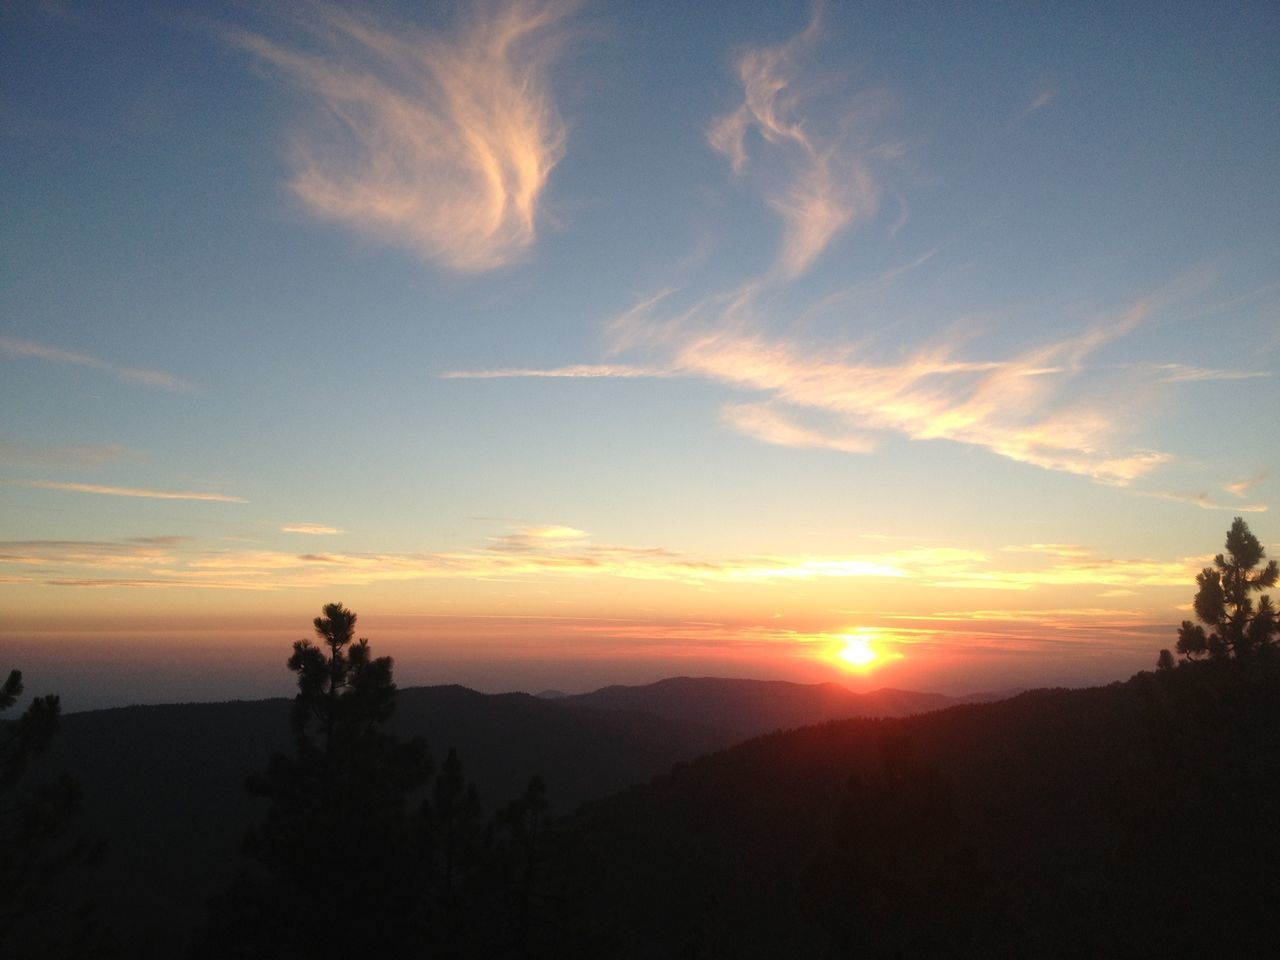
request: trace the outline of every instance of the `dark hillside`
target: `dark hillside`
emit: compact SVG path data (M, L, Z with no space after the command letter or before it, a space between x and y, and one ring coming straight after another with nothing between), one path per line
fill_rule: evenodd
M85 803L78 830L107 842L110 853L96 880L104 906L129 905L114 914L139 918L141 927L162 916L171 933L199 919L206 897L223 886L236 865L244 829L261 818L264 808L243 789L246 775L264 769L272 753L291 749L288 699L266 701L129 707L67 715L43 768L70 771L81 782ZM860 697L839 686L683 678L641 687L613 687L588 695L550 700L521 694L485 695L454 685L399 690L392 728L403 735L426 737L438 762L455 747L487 808L492 811L520 793L534 772L548 783L553 813L566 814L583 802L646 780L677 763L732 744L750 734L853 713L894 713L935 708L950 701L937 695L888 691Z
M729 737L726 743L747 737L837 719L872 716L903 716L941 709L966 701L937 694L884 689L865 694L857 694L836 683L808 684L779 681L679 677L641 686L611 686L586 694L567 697L563 703L603 710L632 710L688 722L712 723L722 728Z
M271 753L291 749L288 699L265 701L128 707L67 715L41 770L71 772L81 783L84 800L76 831L108 842L108 858L92 877L96 897L127 931L159 924L171 939L202 918L207 898L224 887L235 868L245 828L261 819L265 806L244 790L246 775L265 768ZM719 732L646 715L577 710L522 694L488 696L455 685L400 690L393 726L401 735L426 737L437 763L455 746L489 813L513 799L536 772L548 783L553 813L566 813L582 802L646 780L676 763L725 744ZM173 952L168 939L160 953Z
M1091 690L1030 692L1001 703L965 706L912 718L840 721L768 736L682 766L652 784L588 806L579 818L598 868L583 916L615 914L616 922L596 928L596 949L619 957L708 953L743 957L851 955L1082 956L1232 952L1255 955L1271 940L1266 918L1279 891L1280 830L1273 805L1280 794L1280 684L1228 671L1185 669Z
M521 693L485 695L458 685L400 690L392 728L401 733L426 737L438 755L456 747L466 766L466 772L492 807L520 793L532 772L540 773L550 788L554 813L568 813L582 803L646 780L679 762L725 745L719 731L692 721L684 722L633 712L603 712L569 708L561 700L547 700Z
M1229 662L1190 664L1095 690L1035 690L1002 702L971 704L907 716L836 720L767 735L694 759L732 735L728 730L624 709L587 709L582 698L549 701L520 694L486 696L457 686L401 690L394 727L402 734L427 736L437 761L455 746L489 813L511 801L535 771L545 778L558 824L548 830L530 887L539 947L554 956L934 956L1257 955L1270 944L1265 919L1280 892L1280 827L1273 805L1280 794L1280 679ZM244 777L289 744L288 700L258 702L129 708L70 715L41 768L70 770L83 784L84 806L76 831L109 841L111 855L91 879L104 915L129 944L150 942L152 956L180 955L187 931L204 918L206 897L227 887L244 830L264 813L243 788ZM682 710L696 701L722 721L727 710L757 706L758 723L783 723L799 709L847 709L841 689L685 679L654 686ZM881 704L924 705L931 697L888 692ZM601 796L570 816L574 804Z

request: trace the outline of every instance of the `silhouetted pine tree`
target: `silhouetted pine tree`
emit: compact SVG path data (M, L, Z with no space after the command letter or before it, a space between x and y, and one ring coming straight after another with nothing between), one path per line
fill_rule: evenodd
M56 731L60 715L60 700L55 694L35 698L17 721L0 721L0 954L6 957L49 956L105 956L108 948L102 932L92 920L90 905L67 890L67 874L75 867L94 865L102 858L103 846L78 839L62 844L81 804L79 783L67 773L33 787L19 782L30 761L46 751ZM13 707L23 692L22 673L13 669L0 689L0 713Z
M1255 610L1251 594L1275 586L1280 576L1280 568L1274 559L1263 565L1265 551L1242 518L1236 517L1226 537L1226 553L1215 556L1213 566L1204 568L1196 578L1198 589L1194 599L1194 608L1198 619L1209 628L1183 620L1178 633L1177 650L1185 659L1194 660L1207 656L1216 660L1236 659L1245 661L1271 655L1277 626L1276 611L1268 596L1261 597Z
M451 748L436 778L433 794L433 812L441 864L441 910L447 916L454 907L457 889L475 868L476 848L479 840L482 809L478 793L474 785L465 779L461 761L455 749Z
M394 711L395 688L390 657L373 658L367 639L353 640L356 614L334 602L313 622L320 645L304 640L296 642L287 666L297 675L298 692L292 709L295 753L273 756L266 772L249 777L248 789L271 802L264 821L246 837L244 851L253 861L219 905L201 940L202 955L289 958L399 957L416 953L427 928L434 867L430 845L429 803L412 804L428 783L432 772L424 740L401 741L381 729Z
M536 776L524 794L483 827L477 788L465 779L460 758L452 748L435 780L424 740L401 740L383 730L396 705L390 657L373 658L367 639L353 640L356 614L337 603L326 605L314 624L320 644L298 640L288 662L299 684L291 715L295 744L293 755L273 755L266 771L247 778L248 790L270 802L263 822L247 834L243 849L249 860L225 895L213 904L210 920L196 935L196 957L314 958L483 957L530 956L543 941L538 879L546 805L545 785Z

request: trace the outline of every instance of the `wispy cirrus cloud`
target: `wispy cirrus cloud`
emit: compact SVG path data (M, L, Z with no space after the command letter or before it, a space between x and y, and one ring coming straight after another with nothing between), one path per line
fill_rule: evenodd
M209 586L263 590L437 579L511 582L563 578L590 582L600 580L664 581L695 586L711 584L761 586L845 580L903 581L941 589L1000 591L1023 594L1043 588L1074 587L1125 590L1186 584L1194 578L1199 559L1106 558L1083 549L1066 554L1028 549L1038 560L1009 563L997 552L939 546L829 555L695 556L662 547L596 543L585 530L555 525L521 527L467 550L407 553L328 552L299 553L279 550L213 548L179 538L138 538L116 541L15 541L0 543L0 573L19 582L96 586Z
M283 525L279 528L281 532L318 536L339 534L345 532L342 529L323 524L310 522L296 522Z
M1056 85L1050 85L1039 90L1021 113L1021 118L1025 118L1045 108L1058 97L1058 89Z
M872 452L877 446L875 438L859 433L839 433L825 432L798 424L770 405L757 403L726 404L722 410L724 418L734 429L767 443L788 447L825 449L858 453Z
M1151 365L1158 373L1160 381L1168 383L1222 381L1268 378L1275 375L1268 371L1244 371L1202 368L1176 363Z
M810 51L821 35L822 14L819 8L804 31L780 45L748 49L734 63L744 100L736 109L715 119L707 131L708 144L728 158L734 174L744 174L752 163L748 148L748 133L757 132L776 165L766 164L766 200L783 221L784 232L776 266L785 277L795 277L806 271L837 235L858 221L876 216L880 190L868 161L873 150L860 140L867 110L866 99L846 102L838 122L819 133L806 109L813 92L802 78Z
M1080 607L1062 609L1048 608L983 609L968 611L944 611L929 615L890 615L883 619L892 632L910 631L919 637L926 653L954 654L958 651L970 655L985 652L1004 655L1028 653L1041 657L1054 654L1083 657L1124 649L1151 650L1154 639L1168 634L1170 626L1167 621L1149 613L1122 609Z
M1270 373L1197 368L1179 364L1094 362L1098 351L1130 335L1194 284L1183 278L1071 333L1014 351L981 349L970 335L948 334L885 358L872 339L860 343L818 342L799 334L770 332L762 320L758 284L747 284L681 308L668 306L669 291L642 301L609 323L608 331L621 352L660 358L650 363L573 364L545 369L515 368L451 372L451 378L681 378L710 380L761 399L724 403L721 414L726 425L756 440L782 446L866 453L874 451L885 436L896 435L919 441L944 440L982 448L1000 457L1117 486L1131 485L1173 461L1173 454L1133 444L1122 410L1184 382L1262 378ZM1207 509L1224 509L1207 496L1156 493L1146 495L1188 502Z
M99 444L64 446L43 446L20 442L0 441L0 460L12 463L24 463L42 466L97 466L107 463L125 461L137 461L143 459L141 454L120 444Z
M579 529L561 525L545 525L543 526L524 526L511 533L490 539L491 549L509 552L529 553L537 550L560 549L572 545L580 545L588 539L588 533Z
M947 440L984 448L1006 459L1122 485L1141 477L1169 459L1168 453L1141 450L1114 452L1108 447L1115 429L1108 416L1081 403L1059 406L1070 371L1045 369L1020 357L998 364L990 371L924 354L896 364L822 362L789 349L743 341L719 356L704 350L700 362L712 378L763 391L792 408L833 415L863 432L853 443L845 432L805 430L805 445L864 452L876 447L867 431L901 434L915 440ZM748 435L766 442L796 445L772 423L737 417L729 422Z
M366 15L324 4L302 7L294 24L310 43L293 45L244 30L233 35L234 41L277 68L323 108L333 123L312 125L298 133L292 149L293 190L313 213L457 270L478 272L505 264L534 241L539 203L550 173L565 152L566 131L551 94L550 73L562 46L564 17L577 4L558 0L500 0L466 9L448 29L430 29L414 23L379 24Z
M650 316L659 301L650 300L643 311L628 312L620 337L668 353L668 359L660 365L578 365L540 370L514 369L452 373L452 377L573 377L594 370L601 376L701 378L764 395L764 402L726 404L722 416L731 427L758 440L779 445L865 453L876 449L879 435L898 434L917 440L948 440L980 447L1012 460L1124 486L1171 459L1162 451L1113 449L1119 432L1103 396L1092 401L1077 389L1089 355L1138 327L1150 309L1144 300L1073 335L998 359L969 359L961 355L962 341L940 340L926 344L899 361L877 361L852 346L804 345L797 338L750 332L743 322L720 323L719 302L694 308L669 321ZM820 418L820 424L803 423L804 416Z
M1235 504L1221 504L1217 502L1205 492L1191 493L1181 493L1173 491L1138 491L1144 496L1157 499L1189 504L1207 510L1215 510L1228 511L1239 513L1262 513L1268 511L1268 506L1260 504L1247 505Z
M154 538L132 538L124 540L102 541L74 540L41 540L7 541L0 544L0 566L89 568L97 570L127 570L174 566L180 562L179 548L183 542L183 538L162 538L160 543Z
M806 446L825 445L833 449L870 449L874 444L860 440L878 433L895 433L917 440L943 439L978 446L1010 459L1119 484L1128 483L1169 459L1167 454L1146 450L1112 451L1117 429L1101 399L1093 404L1076 390L1085 360L1097 349L1134 329L1147 314L1148 305L1142 301L1115 317L1101 321L1072 336L1033 347L1011 357L972 360L960 355L961 342L942 340L927 344L903 359L884 363L863 357L865 349L803 346L793 338L744 333L735 328L688 334L673 346L672 369L765 394L773 406L835 418L837 432L806 428ZM737 418L732 425L766 442L779 442L787 437L774 421ZM850 430L861 442L850 442Z
M444 379L494 379L517 378L582 379L612 379L657 378L671 376L674 372L660 368L615 364L577 364L556 368L539 369L535 368L513 368L486 370L467 370L449 371L442 375Z
M58 491L124 497L169 500L207 501L211 502L242 503L249 502L243 498L214 492L192 491L173 491L70 482L16 479L4 482L26 487Z
M166 372L117 364L84 353L69 351L32 341L8 337L0 337L0 352L12 356L32 358L59 364L85 367L105 372L121 380L139 385L174 391L188 391L193 388L189 382Z
M1267 475L1264 471L1247 477L1228 484L1223 487L1225 491L1238 498L1242 498L1246 496L1250 490L1266 479Z

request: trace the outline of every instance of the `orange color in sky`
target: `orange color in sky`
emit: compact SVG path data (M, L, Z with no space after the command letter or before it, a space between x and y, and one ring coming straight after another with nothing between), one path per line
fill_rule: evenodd
M835 649L831 660L844 670L859 673L869 673L889 660L901 659L902 654L894 652L889 652L882 636L882 631L869 628L858 628L847 632L833 635Z

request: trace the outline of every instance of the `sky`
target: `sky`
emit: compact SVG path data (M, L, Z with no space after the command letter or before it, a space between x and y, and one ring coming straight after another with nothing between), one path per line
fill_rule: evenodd
M462 683L480 690L585 690L676 675L742 676L948 692L1105 683L1151 667L1189 612L1194 583L1236 515L1280 555L1280 190L1280 10L1275 4L613 3L6 3L0 31L0 669L23 668L31 692L60 691L66 708L288 694L287 652L327 601L351 606L376 652L394 655L399 684Z

